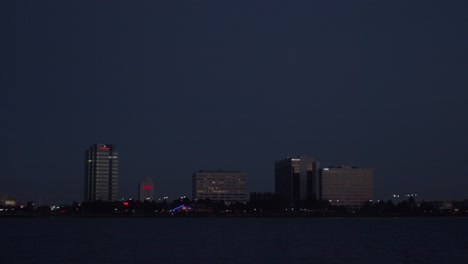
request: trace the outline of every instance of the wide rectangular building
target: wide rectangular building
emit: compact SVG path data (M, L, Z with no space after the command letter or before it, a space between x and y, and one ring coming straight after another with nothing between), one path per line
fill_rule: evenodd
M303 156L297 157L288 157L282 160L275 161L275 193L289 205L287 206L292 206L299 201L307 199L309 197L313 197L318 198L319 187L318 184L318 174L319 162L311 158Z
M246 174L238 171L215 170L215 171L202 170L192 174L192 199L194 200L209 199L213 201L222 201L228 204L236 202L247 203L246 190Z
M321 182L320 186L321 198L324 200L328 200L332 205L343 206L350 208L359 208L367 201L373 200L374 192L373 170L371 169L359 168L347 166L333 166L331 167L320 169L320 180Z
M117 200L118 180L118 153L114 145L106 144L94 144L85 152L85 201L94 201L98 200L107 201L113 201Z

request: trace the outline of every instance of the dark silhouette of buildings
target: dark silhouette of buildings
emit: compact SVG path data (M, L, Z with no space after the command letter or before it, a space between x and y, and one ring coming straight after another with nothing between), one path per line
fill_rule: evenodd
M98 200L107 201L113 201L117 200L118 180L118 153L114 145L106 144L93 144L85 153L85 201L94 201Z
M319 187L318 170L320 166L318 162L309 157L300 156L298 157L288 157L282 160L275 161L275 193L279 196L290 206L292 206L301 200L305 200L309 197L319 197Z
M275 193L269 192L251 192L250 195L250 202L263 201L268 201L273 200L277 197Z

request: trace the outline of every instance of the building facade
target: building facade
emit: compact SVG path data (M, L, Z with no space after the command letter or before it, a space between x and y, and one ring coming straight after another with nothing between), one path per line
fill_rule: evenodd
M113 201L117 200L118 180L118 153L114 145L102 144L93 144L85 153L85 201L95 201L99 200L106 201Z
M371 169L359 168L347 166L331 166L333 167L323 168L320 171L321 191L321 198L324 200L328 200L332 205L343 206L350 208L359 208L367 201L373 200L374 192L373 170Z
M215 201L222 201L228 204L236 202L247 203L246 190L246 174L238 171L226 171L222 170L210 171L204 171L202 170L192 174L192 199L195 200L209 199Z
M298 157L288 157L282 160L275 161L275 193L279 196L290 206L292 206L300 200L304 200L310 197L319 197L319 193L318 170L320 166L318 162L310 157L300 156Z
M151 201L155 200L154 193L154 185L151 179L149 178L148 178L143 181L140 181L139 183L138 196L140 201Z
M274 200L277 196L275 193L269 192L251 192L249 201L251 202L262 201L270 201Z

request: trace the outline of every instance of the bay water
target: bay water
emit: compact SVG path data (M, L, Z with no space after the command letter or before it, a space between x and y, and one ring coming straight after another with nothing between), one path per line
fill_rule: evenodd
M156 218L0 218L1 229L0 244L0 263L256 263L426 263L468 263L468 217L420 217L382 218L255 218L216 217L208 218L178 217Z

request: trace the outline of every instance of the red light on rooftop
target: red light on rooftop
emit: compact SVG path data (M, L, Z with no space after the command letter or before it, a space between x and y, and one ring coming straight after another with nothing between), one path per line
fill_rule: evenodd
M102 146L98 149L101 150L106 150L106 151L110 150L110 148L106 146Z
M143 190L148 190L153 189L153 187L149 185L145 185L140 188Z
M130 204L127 202L123 202L124 207L125 206L128 206Z

